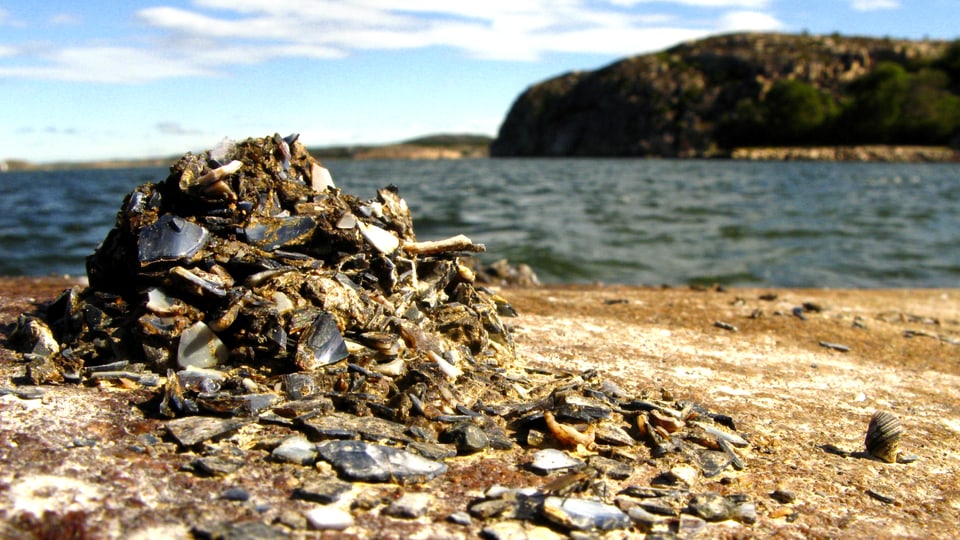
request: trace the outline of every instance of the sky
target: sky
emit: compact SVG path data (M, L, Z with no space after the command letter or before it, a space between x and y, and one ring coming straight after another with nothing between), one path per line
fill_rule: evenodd
M658 51L681 42L734 31L802 32L921 39L957 39L960 35L960 0L174 0L0 0L0 158L45 162L172 156L211 148L225 137L235 139L296 132L307 146L389 143L433 133L475 133L495 136L513 101L530 85L568 71L596 69L624 57Z

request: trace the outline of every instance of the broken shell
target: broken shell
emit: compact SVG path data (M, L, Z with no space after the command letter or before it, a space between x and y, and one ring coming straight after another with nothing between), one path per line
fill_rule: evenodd
M233 160L227 164L214 169L198 178L197 179L197 184L201 186L206 186L222 180L223 178L240 170L243 164L240 160Z
M581 445L590 451L596 447L595 443L594 426L589 426L585 432L580 432L573 427L561 423L556 420L554 414L549 410L544 413L544 419L548 428L556 440L563 445L575 447Z
M899 419L891 413L883 411L877 411L872 416L866 433L865 442L866 449L869 454L888 463L895 463L899 454L898 445L903 432L902 426Z
M202 368L211 368L226 362L229 352L223 343L204 322L196 322L181 333L178 349L177 362L181 368L193 367Z
M443 373L453 381L462 375L463 371L443 358L442 356L431 350L432 351L427 351L427 356L434 362L435 362Z
M354 229L357 225L358 221L355 215L349 212L343 214L335 226L339 229L349 230Z
M166 294L162 289L156 288L152 288L147 291L147 296L146 309L154 314L161 316L169 316L181 314L184 312L186 306L183 302Z
M16 326L10 336L11 342L15 343L21 352L31 353L43 357L49 357L60 353L60 346L47 323L36 317L25 314L21 314L18 318Z
M204 227L190 222L181 217L169 214L164 214L154 223L142 228L139 234L137 245L139 263L144 264L164 260L185 260L190 258L206 246L210 234Z
M676 432L683 428L685 424L683 421L674 417L660 413L657 409L651 409L648 413L652 424L664 428L667 432L672 433Z
M335 188L335 185L329 170L323 167L315 161L311 160L311 186L314 191L321 192Z
M291 216L287 217L263 217L243 229L248 242L267 251L273 251L285 246L293 245L307 241L317 226L316 220L311 216Z
M374 247L379 251L388 255L394 252L399 247L400 243L399 239L392 233L375 225L369 225L357 219L356 225L365 239Z
M230 284L224 282L217 275L197 269L188 269L180 266L176 266L170 270L169 275L173 278L186 290L192 294L201 297L209 297L222 298L227 295L226 289Z
M631 524L630 517L614 506L597 501L564 497L550 496L545 499L542 508L542 515L548 520L570 529L579 530L604 530L627 529Z
M349 355L345 342L332 315L324 312L319 315L308 329L304 331L297 346L296 363L300 369L309 370L328 365L343 359Z

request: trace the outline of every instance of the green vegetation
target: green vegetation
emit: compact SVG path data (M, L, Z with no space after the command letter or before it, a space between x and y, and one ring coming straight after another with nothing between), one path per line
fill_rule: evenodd
M421 146L444 147L468 145L487 146L492 142L493 138L487 135L473 134L433 134L403 141L403 144L407 144Z
M833 94L798 79L779 80L759 99L744 99L738 102L734 110L718 124L718 142L725 147L768 145L840 144L845 145L878 144L935 145L956 144L960 138L960 39L951 45L942 57L927 62L881 61L868 73L851 82Z

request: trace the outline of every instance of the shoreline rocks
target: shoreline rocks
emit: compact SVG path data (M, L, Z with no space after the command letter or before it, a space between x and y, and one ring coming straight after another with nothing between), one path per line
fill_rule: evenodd
M731 154L731 159L755 161L845 161L868 162L908 162L912 163L933 162L960 162L960 151L946 147L932 146L861 145L857 146L779 147L748 147L735 149Z

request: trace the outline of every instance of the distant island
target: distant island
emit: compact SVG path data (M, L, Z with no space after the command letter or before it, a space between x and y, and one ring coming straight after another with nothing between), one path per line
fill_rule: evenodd
M738 33L687 42L657 53L629 57L593 71L573 71L533 85L516 98L490 150L492 157L732 157L740 159L835 159L921 161L957 160L960 143L960 41L917 41L880 38L753 33Z
M492 137L479 134L432 134L403 141L398 143L377 145L354 145L307 147L310 154L319 159L454 159L487 157ZM174 156L124 160L70 161L50 163L33 163L22 160L0 160L0 171L37 170L56 170L114 168L168 167L181 156Z
M615 157L726 158L749 160L960 161L960 41L916 40L826 35L763 33L735 33L683 43L659 52L628 57L596 70L569 72L529 86L512 104L496 138L474 134L433 134L392 144L346 145L307 148L319 159L448 159L498 157ZM145 159L35 164L16 160L0 161L0 170L61 169L158 166L168 166L177 156Z

